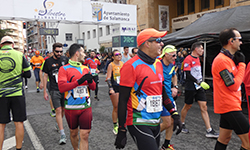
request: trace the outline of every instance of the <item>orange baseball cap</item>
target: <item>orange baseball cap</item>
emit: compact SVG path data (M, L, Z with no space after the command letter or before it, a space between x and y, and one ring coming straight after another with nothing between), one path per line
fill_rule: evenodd
M145 41L152 37L156 38L163 37L167 34L167 31L164 31L160 32L152 28L149 28L145 29L139 33L137 37L137 41L138 47L142 45Z

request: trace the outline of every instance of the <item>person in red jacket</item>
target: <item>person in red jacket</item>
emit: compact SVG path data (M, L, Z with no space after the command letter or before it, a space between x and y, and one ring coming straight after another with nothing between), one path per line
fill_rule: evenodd
M249 62L246 68L245 75L245 76L243 81L245 86L245 90L246 96L248 107L248 114L250 114L250 102L249 104L250 96L250 64ZM248 115L249 119L249 123L250 121L250 115ZM249 134L249 141L250 139L250 130L248 136Z
M225 150L231 138L233 129L240 139L241 139L242 143L240 150L250 150L248 134L249 130L249 124L242 112L241 103L241 86L245 72L245 57L240 51L241 39L241 35L238 30L233 28L223 30L220 34L219 38L222 48L219 54L215 58L212 64L213 85L214 87L213 91L214 93L214 112L220 115L220 132L215 146L215 150Z
M84 60L85 54L83 49L80 45L76 44L72 44L69 49L69 53L70 57L69 64L63 66L59 69L58 82L58 86L61 93L65 92L65 115L68 125L70 129L70 135L71 143L74 149L74 150L78 150L78 141L79 143L78 134L80 130L80 143L79 150L88 150L88 139L91 128L92 116L91 99L90 101L89 89L94 90L96 85L91 74L89 74L90 69L86 66L84 66L79 62Z

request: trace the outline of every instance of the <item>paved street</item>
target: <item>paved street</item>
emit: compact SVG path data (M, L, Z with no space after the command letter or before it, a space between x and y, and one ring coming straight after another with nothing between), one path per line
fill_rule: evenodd
M22 150L68 150L72 149L69 137L69 131L65 117L63 120L66 136L67 134L67 144L63 145L58 145L60 134L56 131L55 126L56 122L54 118L49 115L50 109L49 102L43 99L43 92L37 93L36 92L34 76L32 73L32 77L28 83L29 88L26 92L26 102L28 119L25 123L25 134L23 146ZM112 106L108 93L108 89L106 84L104 75L100 75L99 94L100 101L96 101L92 97L92 105L93 117L92 128L89 139L89 150L111 150L115 149L114 144L115 136L112 131L113 125L111 116ZM212 150L216 142L216 139L210 139L205 137L205 126L202 120L198 104L194 102L193 106L188 113L186 120L186 125L190 132L189 134L184 134L182 133L177 136L173 135L171 142L177 150ZM217 131L219 130L219 115L213 113L213 106L211 93L208 93L208 110L212 127ZM241 144L239 139L233 132L233 136L228 146L227 150L232 150L239 149ZM6 142L14 138L14 123L10 123L6 126L5 135ZM127 133L128 141L125 150L136 150L136 146L131 138L132 137ZM183 95L177 99L177 106L179 113L183 105ZM4 145L5 149L15 150L13 142ZM161 140L160 145L164 143L165 132L161 134ZM6 146L13 147L11 148L6 148Z

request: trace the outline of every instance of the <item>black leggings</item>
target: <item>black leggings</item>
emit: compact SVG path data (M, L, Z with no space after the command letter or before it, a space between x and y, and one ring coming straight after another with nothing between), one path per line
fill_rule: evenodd
M97 76L93 76L93 80L94 80L96 84L95 95L96 97L98 94L98 87L99 79L98 74Z
M160 138L160 125L156 126L137 125L136 125L130 125L132 126L127 126L128 129L130 134L132 137L138 148L138 150L147 150L145 149L152 150L158 150L159 146Z

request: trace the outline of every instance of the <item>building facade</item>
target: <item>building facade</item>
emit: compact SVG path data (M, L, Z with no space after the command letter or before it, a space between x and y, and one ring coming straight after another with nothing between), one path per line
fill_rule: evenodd
M24 49L26 45L25 38L23 30L23 23L22 21L6 20L2 20L1 24L0 25L1 29L10 29L11 31L12 32L8 32L7 35L12 37L14 41L15 45L14 43L14 49L19 50L19 51L24 50Z

